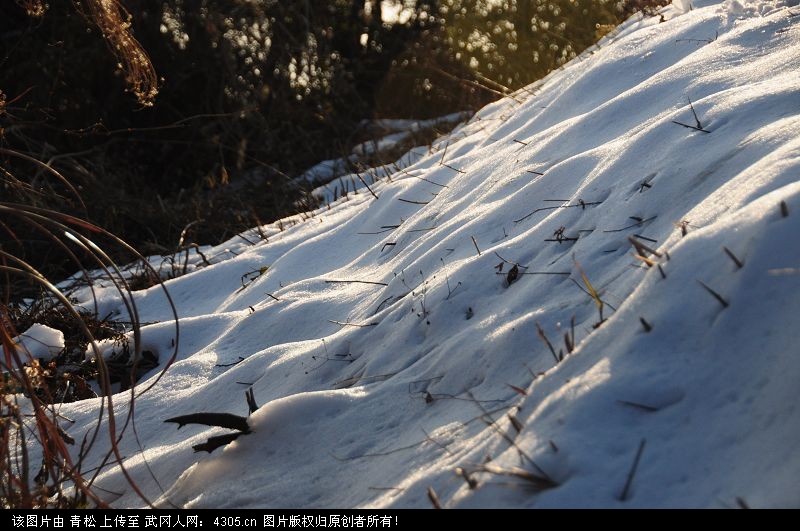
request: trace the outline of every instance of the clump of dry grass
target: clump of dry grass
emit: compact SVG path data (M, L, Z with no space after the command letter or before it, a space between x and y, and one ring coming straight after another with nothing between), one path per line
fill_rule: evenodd
M44 15L47 8L45 3L40 0L16 0L16 3L25 9L26 13L30 16L37 17Z
M131 27L131 15L118 0L85 0L73 2L75 9L100 31L110 50L118 61L118 68L123 72L130 91L135 95L139 103L144 106L151 106L158 92L158 78L150 58L142 46L133 35ZM32 17L41 17L45 15L48 8L47 4L39 0L15 0Z
M87 462L117 463L133 490L149 503L125 470L117 444L134 421L132 406L123 419L115 416L112 383L119 380L121 389L130 389L130 402L148 389L134 389L146 353L141 350L141 324L125 274L100 246L114 245L144 262L144 258L122 241L96 225L69 215L20 202L0 201L0 232L9 244L0 249L0 343L2 347L0 392L0 506L8 508L73 508L105 505L92 487L101 465L92 475L87 469ZM99 282L114 286L130 318L126 323L115 323L97 313L97 308L77 307L63 283L58 286L24 258L29 240L18 238L18 234L37 234L64 260L81 272L76 276L93 296L92 286ZM65 332L65 348L51 360L40 360L14 339L36 322ZM96 379L101 398L97 399L97 421L78 445L69 432L71 421L59 413L59 403L96 398L90 379ZM116 364L100 355L97 339L111 338L123 343L132 363ZM92 452L103 428L107 428L111 451L104 457ZM178 342L176 318L175 350L161 368L165 371L175 358ZM83 360L87 347L95 354L93 364ZM4 178L6 187L22 187L20 183Z
M124 73L129 89L143 106L151 106L158 91L158 80L155 70L149 57L140 43L135 39L131 30L131 16L118 0L83 0L83 2L74 2L75 7L100 30L110 50L119 61L118 66Z

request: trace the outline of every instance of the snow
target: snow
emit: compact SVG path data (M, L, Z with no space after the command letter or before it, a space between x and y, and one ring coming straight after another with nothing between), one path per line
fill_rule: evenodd
M378 119L370 121L373 126L395 132L410 131L415 132L438 126L452 125L456 125L470 117L471 113L465 112L457 112L436 118L425 120L403 119Z
M296 184L303 184L329 181L339 175L345 173L350 164L355 163L359 158L357 154L352 154L345 158L331 159L325 160L311 167L299 176L294 178L292 182Z
M314 192L325 200L336 200L320 191L326 189L325 185L336 178L343 190L351 190L363 187L355 175L348 173L353 166L358 166L364 157L385 153L413 138L413 133L438 127L450 128L469 117L469 112L458 112L427 120L399 119L380 119L361 122L362 129L372 129L376 134L389 132L368 141L356 145L347 157L325 160L313 166L291 181L298 185L310 184L323 185ZM427 147L419 146L411 149L393 164L393 171L410 165L427 152ZM380 169L373 169L368 174L373 175ZM344 182L349 180L351 185L348 189ZM386 177L386 169L381 177Z
M155 386L136 400L136 439L128 432L120 444L126 468L149 499L164 507L431 507L426 492L432 487L447 507L799 507L798 321L800 313L800 180L800 17L784 1L736 2L693 1L691 9L663 8L664 19L633 17L597 47L523 91L486 107L408 166L314 212L261 228L267 239L252 246L240 237L205 252L214 264L166 282L181 317L177 360ZM251 387L260 408L248 418L251 432L211 454L193 452L191 446L227 431L193 424L178 431L164 419L204 411L248 414L244 394ZM144 345L165 360L177 336L162 292L156 287L136 294L141 321ZM117 467L106 467L95 483L115 506L142 506ZM61 413L76 421L66 429L77 439L96 422L97 400L62 405ZM110 288L97 291L101 312L122 307ZM86 468L103 459L108 443L99 439ZM117 415L125 415L129 394L114 396ZM602 325L596 301L588 294L596 289L603 303ZM569 353L563 337L573 335L573 316L575 348ZM242 289L242 276L252 272L252 282ZM514 263L519 275L507 282ZM536 329L553 345L555 357Z
M369 155L389 150L410 138L412 132L399 132L386 135L376 140L372 140L359 144L353 148L353 153L357 155Z
M17 346L17 350L23 357L28 356L33 359L38 359L44 362L48 362L62 352L65 346L64 335L61 331L52 328L42 324L34 324L21 334L13 339L14 344ZM0 347L0 351L5 359L6 353L4 347Z

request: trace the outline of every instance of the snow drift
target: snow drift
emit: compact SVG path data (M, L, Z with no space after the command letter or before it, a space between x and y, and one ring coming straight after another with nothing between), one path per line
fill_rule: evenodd
M145 493L163 507L429 507L429 486L446 507L652 507L799 506L798 316L800 312L800 53L800 9L782 1L694 1L692 10L664 8L664 19L634 17L596 47L538 83L481 110L412 165L315 212L260 228L266 239L253 246L241 237L204 252L215 263L167 283L181 316L179 358L162 380L135 404L140 445L129 435L121 443L126 466ZM247 419L252 432L209 455L191 449L222 429L163 424L170 417L203 411L248 414L244 394L250 387L260 408ZM149 349L168 353L176 334L162 293L155 287L136 298L144 322L160 321L142 330ZM115 506L142 505L116 467L107 467L97 480ZM96 400L63 405L62 413L77 421L67 430L77 439L95 420ZM111 293L99 291L104 313L120 306ZM122 413L126 409L124 393L115 398Z

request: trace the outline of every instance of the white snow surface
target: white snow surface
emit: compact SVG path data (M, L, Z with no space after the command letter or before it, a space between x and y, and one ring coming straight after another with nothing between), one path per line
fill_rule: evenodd
M47 362L59 354L63 350L65 345L63 332L42 324L37 323L30 326L25 332L12 339L23 359L27 357ZM0 345L0 353L5 357L6 353L4 348Z
M800 53L800 10L783 1L694 1L691 10L664 8L665 19L633 17L597 47L513 97L490 104L408 168L370 185L373 195L363 189L311 214L261 228L268 239L253 245L238 237L208 253L226 259L166 283L181 315L178 359L156 386L136 400L136 426L142 450L130 430L120 444L126 467L150 500L164 507L431 507L426 490L431 487L447 507L800 507L800 407L797 396L800 373ZM248 414L244 394L251 386L259 408L248 420L252 432L214 453L193 453L192 446L227 430L191 425L178 429L165 418L202 411ZM143 343L166 359L176 332L161 290L138 292L136 302L144 322ZM117 467L106 467L96 483L114 506L143 506ZM98 400L63 405L60 412L77 422L66 429L77 440L94 424ZM99 289L101 312L121 305L110 290ZM636 258L631 236L661 256L640 248L653 267ZM564 339L574 315L575 350L568 354ZM99 440L86 468L101 460L108 443ZM537 332L537 325L564 359L559 364ZM269 267L244 289L241 275ZM118 416L126 411L128 394L115 396ZM594 288L602 299L604 323L590 294ZM511 262L520 264L517 281L507 284ZM524 474L547 478L549 485L525 480Z

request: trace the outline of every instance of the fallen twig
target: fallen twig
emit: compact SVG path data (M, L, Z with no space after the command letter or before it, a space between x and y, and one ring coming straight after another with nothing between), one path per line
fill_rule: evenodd
M345 326L364 327L376 326L380 323L374 322L376 323L371 323L361 324L357 323L343 322L335 320L328 320L330 323L342 326Z
M474 245L479 256L481 255L481 252L479 248L476 240L474 236L471 236L471 239Z
M639 217L633 216L629 216L629 218L634 220L637 222L635 223L618 229L606 230L601 231L605 233L610 233L621 232L628 229L641 226L648 222L653 220L657 218L657 216L653 216L649 218L644 219Z
M345 280L329 279L324 281L327 283L357 283L375 285L388 286L388 283L370 281L354 280Z

